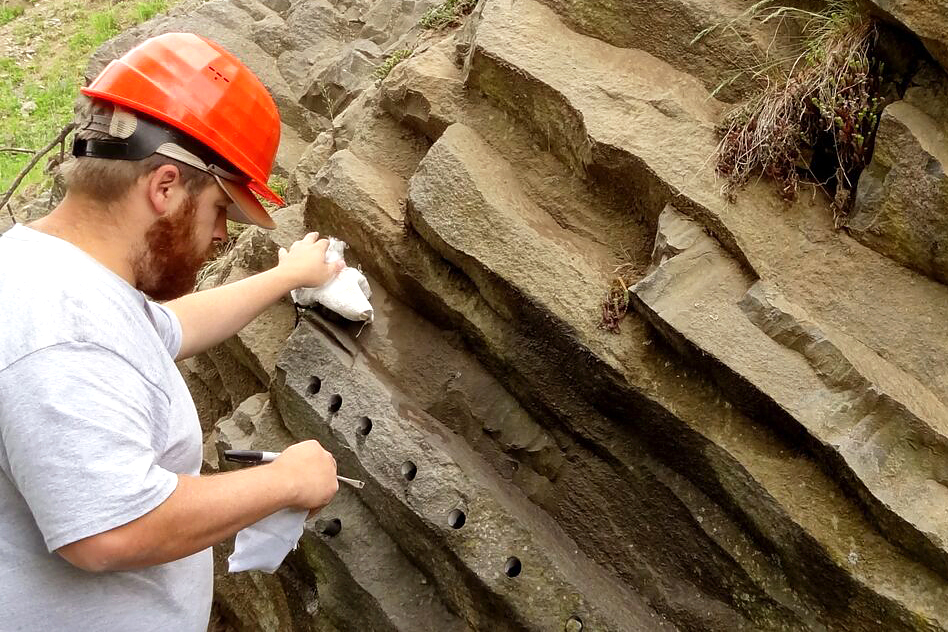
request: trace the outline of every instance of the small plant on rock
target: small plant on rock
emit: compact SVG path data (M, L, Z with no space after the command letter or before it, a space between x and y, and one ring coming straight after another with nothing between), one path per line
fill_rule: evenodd
M601 305L602 315L599 327L613 333L620 333L620 323L628 312L630 295L627 282L620 274L612 279L608 295Z
M412 49L399 49L390 54L382 64L375 70L374 75L379 82L385 79L394 67L401 62L410 57L413 51Z
M450 26L455 26L460 24L465 16L469 14L477 4L477 0L446 0L439 5L428 10L422 17L418 25L425 29L441 29Z
M848 0L832 0L820 13L814 13L788 7L770 7L764 21L792 16L802 19L802 48L788 64L770 63L758 75L766 81L766 88L730 114L721 126L722 139L718 148L717 172L725 178L723 192L730 198L758 172L774 180L785 199L792 200L797 196L801 174L812 176L832 196L838 223L850 209L855 180L870 158L872 140L883 104L881 93L882 65L874 61L872 51L876 38L875 24ZM773 75L774 69L788 67L789 71Z

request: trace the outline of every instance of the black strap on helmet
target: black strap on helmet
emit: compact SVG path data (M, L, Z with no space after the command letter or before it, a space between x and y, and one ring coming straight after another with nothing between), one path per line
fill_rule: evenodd
M141 160L153 155L160 146L166 143L172 143L181 147L199 158L210 167L219 167L212 172L222 175L221 170L226 174L242 174L239 170L212 150L178 130L170 128L143 114L135 112L137 123L134 133L127 138L91 139L73 138L72 155L78 158L82 156L115 160ZM84 129L89 129L93 122L102 124L103 117L94 116Z

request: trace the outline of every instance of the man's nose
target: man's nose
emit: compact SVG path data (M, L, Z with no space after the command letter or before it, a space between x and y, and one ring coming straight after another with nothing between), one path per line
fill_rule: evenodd
M214 242L222 242L227 240L228 236L226 219L227 217L226 211L221 211L218 215L214 230L212 237Z

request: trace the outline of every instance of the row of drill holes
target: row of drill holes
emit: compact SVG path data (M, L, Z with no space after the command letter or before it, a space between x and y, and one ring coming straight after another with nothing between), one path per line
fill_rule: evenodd
M454 529L459 529L463 527L466 521L466 515L462 510L456 508L449 513L448 520L448 524ZM417 475L417 467L412 461L408 460L401 465L401 473L406 481L413 481Z
M448 516L448 524L454 529L459 529L463 527L466 521L466 514L461 509L453 509ZM512 578L517 577L522 572L522 565L519 559L515 557L509 557L505 565L505 574ZM406 481L413 481L417 474L417 466L410 460L404 462L401 467L401 472ZM341 530L341 521L337 519L332 519L323 530L323 533L331 537L337 535ZM359 419L357 430L362 436L366 436L371 432L372 422L369 417L364 416ZM342 407L342 396L335 394L330 397L329 411L335 413ZM314 395L318 393L321 387L321 382L320 378L313 376L307 389L310 395Z
M504 571L506 575L511 578L517 577L522 571L522 564L518 557L512 556L506 560ZM340 518L334 518L327 522L321 532L329 537L334 537L340 533L342 529L342 523ZM449 522L453 528L458 529L462 527L465 521L465 514L456 508L449 517ZM574 621L580 625L578 629L582 629L582 622L578 618L574 617L569 620Z
M308 395L314 395L320 392L321 386L321 379L316 376L311 376L307 389ZM333 394L330 398L328 408L329 412L334 413L339 411L342 405L342 397L338 394Z

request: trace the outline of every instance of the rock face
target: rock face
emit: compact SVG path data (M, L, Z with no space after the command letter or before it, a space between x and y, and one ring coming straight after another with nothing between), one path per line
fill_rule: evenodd
M312 229L347 241L347 262L361 267L372 284L376 321L365 327L279 302L227 343L180 365L202 413L206 471L226 469L219 452L230 447L274 450L314 437L334 452L342 474L367 481L363 490L344 489L307 527L300 545L274 575L218 573L217 618L226 629L331 631L504 630L839 630L948 631L948 289L931 262L942 266L942 142L944 103L937 73L917 76L902 102L886 108L874 162L863 176L848 235L835 230L827 201L814 194L788 208L767 186L752 186L731 205L722 198L710 164L723 104L711 95L730 65L782 34L740 19L748 3L485 0L458 29L422 34L417 20L437 3L382 0L212 0L190 15L164 17L107 45L95 63L159 29L188 28L220 38L257 71L274 93L288 129L281 160L293 205L277 213L278 231L244 230L231 252L207 271L204 286L229 282L276 265L277 251ZM631 306L618 335L599 328L601 305L617 275L628 285ZM380 82L371 74L381 59L403 47L414 51ZM741 38L696 34L728 22ZM715 97L736 99L748 85L736 81Z
M933 57L940 62L943 67L948 71L948 25L944 19L948 12L948 3L944 0L869 0L881 15L898 23L917 34Z
M885 107L881 118L871 163L860 176L854 212L847 225L848 231L862 243L918 271L944 283L948 283L948 195L948 178L945 174L948 157L948 126L944 123L948 112L945 97L948 92L948 78L938 70L928 68L908 90L905 99Z
M541 0L556 11L573 30L598 39L617 47L645 51L698 78L710 89L729 101L737 98L752 85L747 69L755 66L768 46L773 45L774 33L770 25L755 22L747 17L747 7L742 1L664 0L658 2L603 0Z

